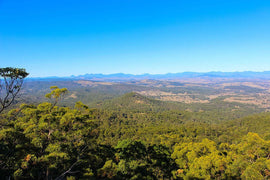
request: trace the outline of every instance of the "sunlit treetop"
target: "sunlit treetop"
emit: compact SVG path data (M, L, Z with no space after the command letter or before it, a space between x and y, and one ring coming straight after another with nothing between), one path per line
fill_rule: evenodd
M15 98L19 92L22 86L24 78L25 78L30 74L28 73L27 73L25 69L21 68L17 68L8 67L4 68L0 68L0 113L6 108L11 105Z

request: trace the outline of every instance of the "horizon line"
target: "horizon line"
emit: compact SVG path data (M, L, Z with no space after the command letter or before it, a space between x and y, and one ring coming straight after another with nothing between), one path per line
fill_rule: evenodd
M73 74L66 76L31 76L31 75L26 78L26 79L31 78L68 78L84 76L89 75L105 75L103 76L115 75L119 74L124 75L141 76L146 75L154 76L159 75L178 74L191 73L226 73L248 73L246 72L255 73L261 73L270 72L270 70L262 71L256 71L248 70L246 71L207 71L203 72L197 71L192 71L176 72L158 73L143 73L139 74L125 73L121 72L113 73L88 73L76 75L71 75Z

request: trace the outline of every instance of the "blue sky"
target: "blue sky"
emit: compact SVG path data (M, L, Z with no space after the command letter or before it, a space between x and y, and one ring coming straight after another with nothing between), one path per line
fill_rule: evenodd
M219 71L265 71L270 70L270 1L252 0L115 0L56 0L48 0L44 1L36 0L0 0L0 66L5 67L9 66L26 68L32 77L81 75L87 73L124 73L141 74L145 73L158 74L192 71L198 72Z

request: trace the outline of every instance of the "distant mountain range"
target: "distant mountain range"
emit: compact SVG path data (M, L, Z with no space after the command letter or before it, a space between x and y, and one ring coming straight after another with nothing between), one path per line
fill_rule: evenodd
M89 74L74 76L74 75L67 77L55 77L57 76L51 77L31 78L27 78L28 81L35 80L51 81L58 80L87 80L108 81L121 81L132 80L153 79L157 80L160 79L168 79L189 78L240 78L261 79L270 79L270 71L258 72L249 71L239 72L220 72L216 71L218 72L186 72L178 73L156 74L143 74L139 75L129 74L120 73L112 74Z

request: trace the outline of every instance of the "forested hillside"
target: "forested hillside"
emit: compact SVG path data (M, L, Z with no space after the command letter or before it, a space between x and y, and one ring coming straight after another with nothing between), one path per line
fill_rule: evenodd
M262 113L247 116L249 109L242 108L240 103L238 110L233 110L236 104L216 103L216 109L213 110L214 105L209 104L196 110L196 106L188 108L184 104L176 102L167 102L153 99L134 92L128 93L121 96L100 102L95 108L91 108L79 101L68 107L61 106L61 101L70 96L64 88L52 87L43 102L31 104L22 104L16 108L1 114L0 125L0 169L1 179L267 179L270 175L270 136L269 131L270 113Z
M213 180L270 180L270 14L270 0L113 0L0 0L0 180Z

